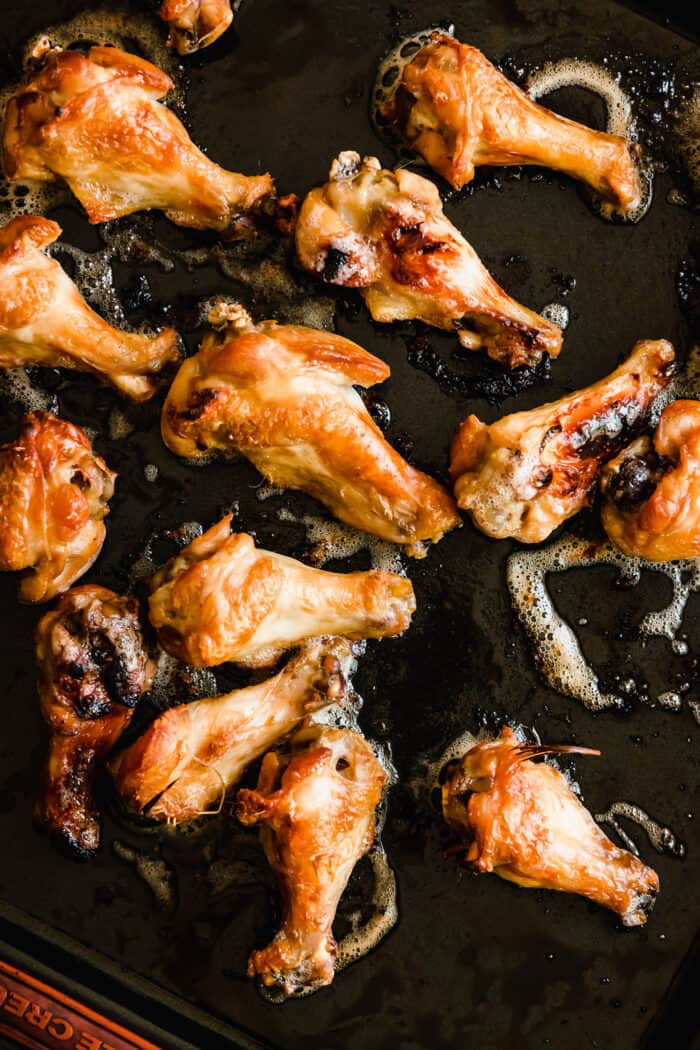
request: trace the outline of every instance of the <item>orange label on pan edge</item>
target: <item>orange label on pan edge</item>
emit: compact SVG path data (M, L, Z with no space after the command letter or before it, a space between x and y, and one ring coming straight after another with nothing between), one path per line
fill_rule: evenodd
M7 1035L22 1045L37 1050L61 1050L156 1050L160 1048L22 971L0 960L0 1032Z

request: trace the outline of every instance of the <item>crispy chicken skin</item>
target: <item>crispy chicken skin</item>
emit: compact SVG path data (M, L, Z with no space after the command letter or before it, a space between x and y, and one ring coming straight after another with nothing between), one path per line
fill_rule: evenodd
M603 525L610 540L626 554L654 561L666 561L697 558L700 554L700 401L678 400L664 408L652 440L647 437L639 438L608 463L601 476L601 488L604 499L601 512Z
M454 479L456 500L482 532L497 539L511 537L526 543L537 543L590 502L603 464L613 457L642 425L654 398L668 382L674 370L674 349L666 340L638 342L627 360L606 378L589 387L532 410L509 415L488 426L471 414L462 424L452 444L450 470Z
M333 982L336 945L331 929L338 904L356 862L372 847L375 829L375 812L388 776L362 735L349 730L310 726L300 731L283 752L268 752L263 761L256 790L239 790L237 816L244 825L261 824L261 840L268 860L277 875L284 904L283 924L269 946L250 955L248 976L259 976L264 985L275 988L284 996L302 994Z
M159 371L180 357L178 335L173 329L164 329L153 337L121 331L112 327L89 307L61 265L41 251L60 236L61 226L41 216L32 215L13 219L0 229L0 367L37 366L58 367L90 372L137 402L150 398L159 387Z
M36 638L39 695L42 713L51 734L41 796L35 809L38 822L54 837L80 856L90 856L98 849L100 837L100 814L93 794L97 767L127 726L142 694L150 688L155 669L144 648L136 601L101 587L85 585L71 589L38 624Z
M181 551L152 578L149 616L164 650L193 666L213 666L229 660L252 667L272 665L285 651L310 638L328 634L341 635L351 639L381 638L402 633L409 625L416 603L411 581L394 573L372 571L341 574L312 568L292 558L256 548L252 537L246 533L231 533L232 515L228 515Z
M346 693L349 673L354 663L351 643L344 639L326 638L310 641L277 675L260 683L219 696L174 707L159 716L135 743L115 757L110 766L118 792L131 808L154 819L174 823L190 820L206 812L215 812L227 791L238 783L246 767L297 726L309 712L342 699Z
M92 450L89 440L81 429L47 412L35 412L22 417L18 439L0 447L0 571L28 571L19 584L19 598L25 602L43 602L66 590L89 569L100 553L107 532L103 520L109 512L108 501L113 496L115 475Z
M413 468L387 443L353 384L369 386L389 378L390 368L349 340L318 329L264 322L256 326L241 307L228 307L210 317L210 323L223 324L223 331L207 333L198 353L183 364L169 392L162 415L162 438L171 452L188 459L204 459L213 451L243 453L274 486L303 490L323 502L338 519L385 540L407 545L409 553L424 553L420 540L439 540L443 534L461 523L454 502L436 481Z
M216 41L232 23L233 15L230 0L163 0L158 15L169 24L170 28L168 43L181 55L186 55L207 47Z
M639 148L623 138L596 131L555 114L535 102L497 70L480 51L445 34L435 33L430 41L405 67L396 93L381 109L382 119L401 133L410 146L457 189L472 181L476 167L484 165L539 165L563 172L589 185L591 189L623 216L630 215L641 203L641 187L634 160Z
M92 47L86 56L72 50L47 52L44 68L7 103L3 137L4 171L9 180L29 179L46 181L60 175L82 203L91 223L100 223L142 210L159 208L176 224L200 229L229 230L261 206L274 193L270 175L249 177L226 171L207 158L192 142L179 119L159 100L175 86L168 76L151 63L113 47Z
M296 247L302 267L327 282L360 289L373 319L382 322L417 319L435 327L456 332L463 345L470 349L485 348L490 357L509 367L536 364L545 352L556 358L563 342L560 328L510 298L489 274L468 242L444 215L438 190L432 182L410 171L382 169L378 159L344 151L332 164L328 183L309 192L301 207L296 228Z
M594 750L572 746L522 745L509 727L503 727L500 738L475 746L450 768L442 789L443 817L461 841L452 851L462 853L464 864L479 874L492 872L525 888L544 888L579 894L617 913L625 926L644 925L659 889L659 876L628 851L615 846L600 829L571 788L565 776L551 765L532 761L533 757L554 753L600 754Z

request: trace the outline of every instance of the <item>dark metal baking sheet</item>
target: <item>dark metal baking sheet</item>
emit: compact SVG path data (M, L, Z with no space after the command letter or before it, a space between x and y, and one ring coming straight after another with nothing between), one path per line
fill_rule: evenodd
M181 1008L191 1024L209 1024L236 1046L235 1029L277 1047L451 1048L477 1042L482 1047L637 1047L662 1009L698 927L699 840L690 814L697 803L697 727L687 707L677 714L646 706L595 716L541 684L511 612L503 574L510 544L490 542L467 524L409 570L419 601L414 627L404 638L370 646L357 676L366 733L391 745L400 780L392 792L384 841L399 881L400 923L378 950L310 999L273 1007L244 978L246 956L274 929L274 891L253 837L231 844L230 818L219 818L203 836L163 844L163 855L177 872L178 906L173 915L160 914L145 883L110 850L115 837L152 853L157 840L107 816L102 854L87 866L63 860L31 826L31 808L44 739L35 697L31 637L40 610L16 605L16 579L0 576L5 718L0 748L1 936L64 968L73 955L77 975L88 984L97 966L127 997L142 989L142 1007L162 995L164 1011ZM377 139L367 119L368 96L378 60L398 36L438 21L455 21L457 32L496 59L510 54L514 68L572 54L595 59L614 53L658 80L663 69L698 55L694 43L615 3L537 0L401 3L305 0L246 0L232 32L188 66L187 118L195 140L222 164L241 171L272 170L281 190L303 192L324 179L331 158L342 148L393 156ZM480 174L472 191L451 199L446 209L506 289L535 309L559 297L560 275L576 277L564 352L547 378L499 407L449 392L408 360L413 326L374 327L349 296L337 294L337 329L387 360L393 374L381 392L391 409L390 439L413 444L414 463L442 472L455 426L471 410L486 418L545 401L606 374L639 337L666 337L687 350L690 334L675 285L693 237L691 212L666 201L670 177L658 175L653 209L637 228L613 228L592 215L572 183L554 176ZM635 801L687 841L686 860L656 855L642 835L641 852L659 871L663 890L647 928L621 931L610 915L571 896L521 891L495 878L472 878L443 856L439 818L408 787L426 750L438 750L463 728L477 729L484 719L523 722L549 741L575 741L602 748L602 758L574 763L588 806L597 813L617 798ZM85 378L68 378L57 390L62 415L98 430L97 447L120 476L104 551L89 579L123 590L130 565L151 532L194 519L208 525L235 499L242 524L282 551L303 550L303 530L277 521L278 506L318 510L303 496L258 502L252 466L219 464L196 470L178 464L159 442L157 406L126 410L138 427L127 440L109 441L106 423L117 398ZM697 696L694 657L700 643L699 598L692 598L686 620L691 657L683 659L658 639L640 651L630 639L642 611L664 601L666 581L653 573L634 592L616 590L611 570L573 572L555 581L558 605L570 618L589 617L583 648L605 671L619 667L629 654L652 682L687 679ZM185 323L193 300L217 292L240 293L257 317L277 308L274 296L251 297L212 267L166 273L145 266L157 307L174 302L176 322ZM27 35L82 8L72 0L46 0L2 12L3 54L10 56ZM212 857L247 862L249 876L212 900L205 875ZM456 372L473 376L490 370L480 357L458 362L450 337L425 331L430 346ZM72 205L58 212L67 242L97 247L99 239ZM576 91L551 98L568 113L599 120L601 114ZM151 221L152 233L176 245L207 240ZM17 412L1 405L0 440L13 436ZM145 481L143 467L151 462L160 468L155 484ZM116 267L119 282L131 280L128 267ZM224 670L219 681L230 688L235 677Z

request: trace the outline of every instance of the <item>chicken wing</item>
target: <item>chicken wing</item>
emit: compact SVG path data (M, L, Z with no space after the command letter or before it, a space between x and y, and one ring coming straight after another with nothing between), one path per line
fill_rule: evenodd
M537 756L555 753L600 754L590 749L572 746L521 745L510 728L503 727L500 738L473 747L450 768L441 792L444 819L461 841L453 850L463 855L464 863L477 873L492 872L525 888L544 888L579 894L617 913L626 927L644 924L653 906L659 887L658 876L634 855L612 844L574 793L566 777L551 765L531 761Z
M103 520L109 512L108 501L113 496L115 475L92 450L88 438L81 429L47 412L35 412L22 417L18 439L0 447L0 571L28 571L19 584L19 599L26 602L43 602L66 590L89 569L100 553L107 532Z
M138 740L114 759L110 766L118 792L131 808L154 819L174 823L190 820L220 805L227 791L238 783L246 767L288 733L311 711L342 699L346 694L349 674L354 663L351 643L344 639L324 638L311 641L277 675L258 684L220 696L177 706L163 713Z
M652 440L646 437L639 438L608 463L601 476L601 488L604 498L601 512L603 525L611 541L628 555L659 562L700 557L700 401L678 400L664 408Z
M536 364L545 352L555 358L560 352L563 336L559 328L509 297L489 274L468 242L444 215L438 190L433 183L406 169L383 170L378 159L344 151L333 163L328 183L309 192L301 207L296 228L296 247L302 267L329 283L360 289L374 321L419 320L438 328L456 332L461 343L469 349L485 348L489 356L509 367Z
M268 861L277 874L284 905L282 926L268 947L252 953L248 966L248 976L259 976L265 986L274 987L284 996L300 995L333 982L336 945L331 929L338 904L356 862L372 847L375 828L375 812L388 777L364 738L356 732L312 725L298 732L284 752L271 752L264 757L256 791L241 789L238 794L237 816L244 825L261 824L261 839Z
M179 119L159 100L175 86L168 76L149 62L113 47L93 46L86 56L76 51L48 51L43 69L11 98L7 106L3 136L5 174L10 181L25 179L46 181L60 175L83 205L91 223L103 222L141 210L160 209L176 224L202 229L231 230L250 219L274 193L270 175L248 177L222 169L196 148Z
M436 481L412 468L388 443L371 418L354 384L371 385L389 378L390 368L351 341L316 329L264 322L256 327L242 307L226 307L210 315L210 323L222 325L223 331L206 335L198 354L183 363L166 399L162 420L162 437L168 449L187 459L206 458L212 451L243 453L274 486L304 490L321 501L342 521L394 543L407 544L409 553L424 554L423 540L438 541L445 532L461 523L453 500Z
M163 0L158 15L170 25L169 45L175 48L180 55L190 54L207 47L216 41L232 23L233 15L230 0Z
M537 543L590 502L602 465L614 456L641 426L656 395L668 382L674 372L674 349L666 340L638 342L629 358L606 378L585 389L535 409L506 416L488 426L472 414L465 419L452 444L450 470L455 482L455 493L459 506L468 512L479 529L494 538L512 537L526 543Z
M173 329L164 329L154 337L116 330L89 307L72 281L57 261L44 254L42 249L56 240L62 231L58 224L40 216L33 215L14 219L0 229L0 367L41 366L75 369L92 373L138 402L150 398L159 387L159 371L180 358L178 335Z
M618 136L599 132L562 117L541 106L500 73L479 50L437 31L426 46L406 65L394 94L380 109L381 119L398 130L410 146L457 189L471 181L478 165L539 165L563 172L589 185L592 190L624 217L632 216L641 203L642 190L636 164L640 147Z
M100 813L94 797L94 784L99 763L114 745L130 721L136 704L152 683L155 668L144 647L136 600L97 586L85 585L71 589L38 623L37 636L38 688L42 712L51 734L41 796L36 808L37 819L51 835L82 857L96 852L100 838Z
M380 638L402 633L409 625L416 601L410 580L393 573L374 571L339 574L312 568L292 558L256 548L252 537L245 533L231 533L232 515L228 515L181 551L152 578L149 615L163 649L193 666L212 666L231 660L254 667L271 665L286 650L310 638L328 634L341 635L351 639Z

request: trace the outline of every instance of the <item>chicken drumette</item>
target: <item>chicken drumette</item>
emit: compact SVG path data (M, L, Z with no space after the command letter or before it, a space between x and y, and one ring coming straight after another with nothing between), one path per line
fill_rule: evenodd
M610 540L628 555L639 556L652 561L665 561L697 558L700 554L700 401L678 400L667 406L661 414L653 439L641 437L608 463L601 476L601 488L603 495L602 522Z
M118 792L130 807L157 820L175 823L186 821L220 806L227 791L238 783L246 767L288 733L311 711L344 698L354 660L351 643L339 638L314 639L273 678L228 694L177 706L160 715L134 744L115 758L110 766Z
M636 164L640 147L618 136L599 132L562 117L536 103L495 68L479 50L437 31L406 66L391 98L380 107L381 120L398 130L410 146L457 189L470 182L478 165L539 165L563 172L585 183L621 216L631 217L641 204L641 185Z
M529 544L543 540L558 526L589 503L603 465L614 456L641 426L655 397L674 373L674 349L667 341L638 342L629 358L606 378L585 389L535 409L506 416L488 426L472 414L464 421L451 446L451 468L458 505L468 511L477 527L494 538L512 537Z
M437 539L461 522L451 497L431 478L415 470L390 446L372 420L354 384L371 385L389 378L389 367L347 339L316 329L264 322L256 327L243 309L230 306L210 315L210 321L224 330L206 335L198 353L183 364L170 390L162 414L163 441L174 453L189 459L205 458L213 451L243 453L274 486L304 490L321 501L342 521L392 542L406 544L410 553L425 553L420 541Z
M19 584L19 599L28 602L45 602L64 590L88 570L100 553L107 532L103 520L109 512L108 501L113 495L115 475L92 450L87 436L77 427L46 412L35 412L23 417L18 438L14 442L0 447L0 571L28 571Z
M415 319L455 333L468 349L485 348L491 357L509 367L536 364L545 352L555 358L561 350L562 334L558 327L510 298L489 274L468 242L444 215L438 190L433 183L406 169L383 170L378 159L344 151L332 164L329 182L311 191L303 202L296 227L297 254L303 267L327 282L360 289L373 319L382 322Z
M173 329L165 329L153 337L116 330L89 307L61 265L41 250L59 238L62 229L57 223L40 216L33 215L14 219L0 229L0 367L37 366L58 367L90 372L137 402L150 398L159 386L159 371L180 358L178 335Z
M51 734L41 796L35 809L38 822L54 837L80 856L89 856L98 849L100 837L100 815L93 793L98 764L110 751L130 721L141 695L150 688L155 668L145 651L136 601L98 586L82 585L64 594L57 607L42 618L37 629L38 688L42 712Z
M645 923L659 889L658 875L631 853L612 844L577 797L565 776L551 765L533 762L534 757L554 753L599 754L589 749L565 745L553 747L521 744L510 729L504 726L500 738L476 746L449 767L442 789L443 817L461 841L452 851L462 855L464 863L478 874L492 872L525 888L544 888L579 894L619 914L624 925L633 926Z
M256 548L252 537L246 533L231 533L231 514L188 545L152 578L149 616L164 650L194 666L212 666L230 660L250 666L266 666L275 662L284 651L310 638L326 635L341 635L352 639L379 638L399 634L408 627L416 605L411 581L397 574L377 571L334 573L312 568L292 558Z
M86 55L71 50L46 52L43 69L11 98L6 109L3 139L5 173L8 179L53 180L56 175L64 179L83 205L91 223L102 222L145 209L161 209L175 224L231 232L240 224L247 224L274 192L269 174L249 177L224 170L206 157L192 142L180 120L159 100L175 86L169 77L151 63L113 47L92 47Z
M283 925L268 947L253 953L248 964L248 976L259 976L264 985L275 988L284 996L302 994L333 982L336 945L331 929L338 903L356 863L372 846L375 829L375 812L388 776L367 743L357 732L312 725L298 732L284 751L268 753L263 761L256 790L239 790L237 816L246 825L261 823L261 838L268 861L277 874L284 905Z
M177 50L180 55L186 55L207 47L216 41L232 23L233 15L230 0L163 0L158 15L170 25L168 44Z

